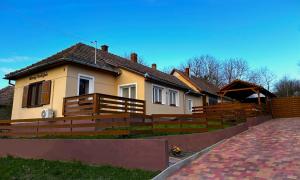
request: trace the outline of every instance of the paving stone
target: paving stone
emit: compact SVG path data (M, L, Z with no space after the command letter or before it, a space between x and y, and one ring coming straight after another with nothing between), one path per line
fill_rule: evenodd
M188 165L183 167L168 178L169 179L252 179L300 179L300 118L290 118L288 119L276 119L251 128L247 131L225 141L212 149L212 150L196 159Z

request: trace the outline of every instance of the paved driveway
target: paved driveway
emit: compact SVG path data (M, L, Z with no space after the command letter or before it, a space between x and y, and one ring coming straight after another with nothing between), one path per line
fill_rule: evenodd
M290 119L278 119L270 121L254 127L247 131L227 140L213 149L209 152L203 155L178 171L167 179L170 179L236 179L300 179L300 118L292 118Z

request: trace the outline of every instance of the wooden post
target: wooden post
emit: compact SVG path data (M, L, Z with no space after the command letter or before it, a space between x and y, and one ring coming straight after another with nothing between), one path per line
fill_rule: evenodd
M70 132L72 137L73 127L72 129L73 121L74 120L70 120Z
M258 99L258 104L261 105L260 93L261 92L257 91Z
M40 136L39 135L39 118L37 121L37 124L36 137Z
M94 93L93 96L93 115L95 115L99 113L99 102L100 104L97 93Z
M125 113L129 112L128 111L128 100L125 100Z
M154 119L153 115L151 115L152 129L152 136L154 133Z
M63 106L62 113L64 117L65 115L65 110L66 102L66 98L64 98L63 101Z

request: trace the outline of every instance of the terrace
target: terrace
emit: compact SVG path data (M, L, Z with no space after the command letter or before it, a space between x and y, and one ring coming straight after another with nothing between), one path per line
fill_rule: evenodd
M83 116L83 115L87 116L103 114L108 114L125 113L145 115L146 109L146 105L145 101L136 99L128 98L97 93L92 93L94 94L89 94L85 95L69 97L64 98L63 115L66 116Z

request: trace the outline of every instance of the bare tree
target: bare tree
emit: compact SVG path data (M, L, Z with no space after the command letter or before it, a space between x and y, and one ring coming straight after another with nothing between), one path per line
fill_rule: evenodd
M184 70L185 67L190 67L191 74L197 77L203 78L204 79L213 84L217 86L219 86L222 84L221 73L221 65L219 61L215 58L212 56L207 55L203 55L201 56L192 58L188 60L185 64L181 64L180 67L181 70Z
M244 60L240 58L231 58L229 59L224 61L223 66L223 75L225 79L225 83L231 83L233 80L238 79L246 79L248 73L249 67L247 61Z
M276 75L266 67L264 67L254 70L250 70L249 69L248 74L246 79L251 82L255 83L264 87L268 90L270 90L273 83L276 78Z
M273 83L276 78L276 75L266 67L264 67L260 69L261 77L262 81L261 85L265 87L266 88L268 89L266 90L270 90L270 89Z
M290 79L286 76L285 76L275 84L275 90L277 95L280 96L284 97L289 96L295 96L299 95L300 89L300 81L298 80L294 80Z

